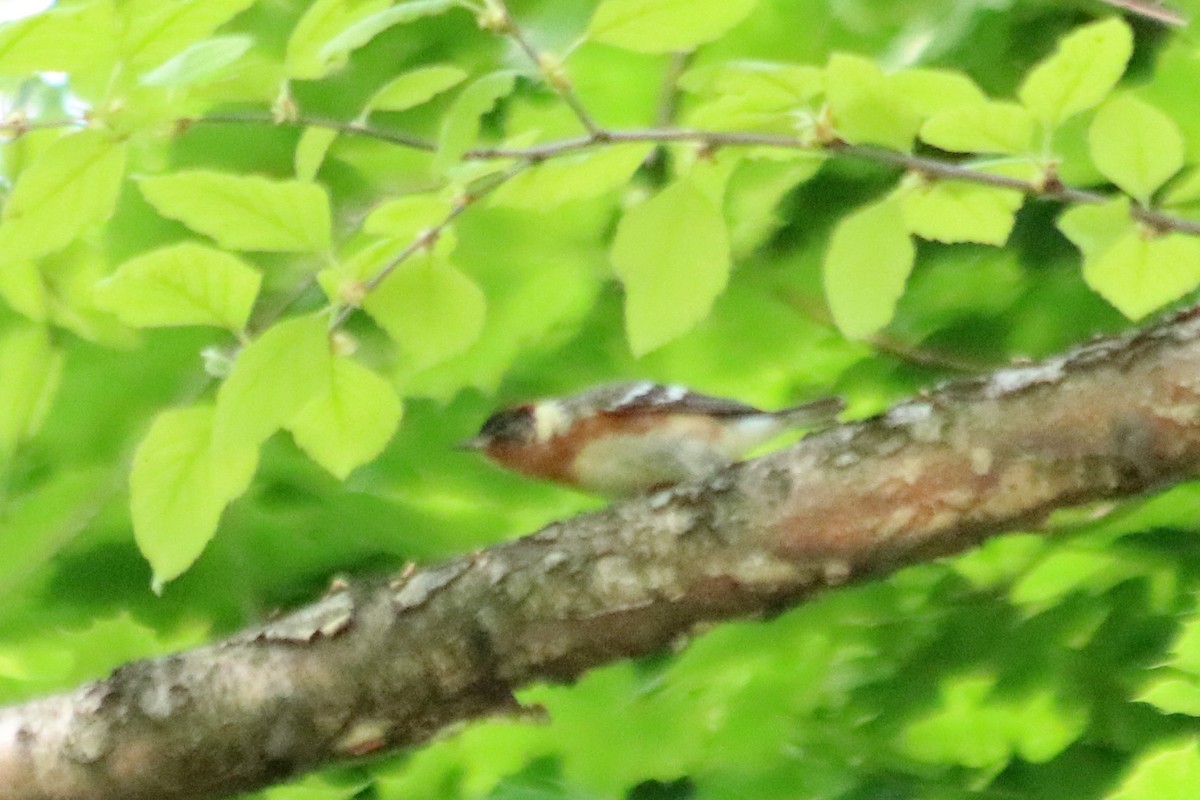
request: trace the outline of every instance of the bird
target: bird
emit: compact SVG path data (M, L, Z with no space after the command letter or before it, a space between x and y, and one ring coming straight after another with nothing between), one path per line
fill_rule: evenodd
M477 435L459 444L460 449L479 451L497 465L527 476L551 481L596 494L620 497L639 494L707 476L741 459L751 450L787 430L828 424L846 407L841 397L829 396L777 411L768 411L734 400L703 394L678 385L662 385L648 380L600 385L574 395L543 399L500 410L488 417Z

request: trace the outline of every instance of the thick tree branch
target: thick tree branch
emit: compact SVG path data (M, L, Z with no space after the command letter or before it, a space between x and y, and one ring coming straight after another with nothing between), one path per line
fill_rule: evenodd
M0 800L205 798L256 788L312 768L420 742L456 721L517 711L511 690L534 681L569 680L594 666L658 650L703 622L775 611L800 602L820 589L890 572L904 565L964 548L1065 505L1141 492L1200 475L1200 308L1143 331L1088 344L1064 357L950 384L871 419L826 430L772 456L736 466L701 485L685 485L547 527L534 535L382 583L344 587L306 609L205 648L121 667L111 676L71 692L0 710Z

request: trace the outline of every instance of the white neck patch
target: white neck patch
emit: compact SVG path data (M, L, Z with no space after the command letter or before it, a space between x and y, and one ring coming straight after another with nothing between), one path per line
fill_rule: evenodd
M536 440L540 442L544 442L565 431L567 424L567 417L560 404L554 401L546 401L534 405L534 429Z

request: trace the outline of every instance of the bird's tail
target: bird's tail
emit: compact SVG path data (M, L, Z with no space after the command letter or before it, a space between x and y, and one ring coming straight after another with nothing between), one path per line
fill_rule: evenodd
M845 401L839 396L828 396L775 412L778 417L786 421L789 425L798 427L815 425L833 421L835 417L845 409L846 405Z

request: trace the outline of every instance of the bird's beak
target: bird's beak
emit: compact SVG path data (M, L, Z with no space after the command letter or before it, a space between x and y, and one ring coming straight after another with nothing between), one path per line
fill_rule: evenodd
M462 441L453 446L455 450L464 451L481 451L485 449L488 443L487 438L480 436L476 436Z

